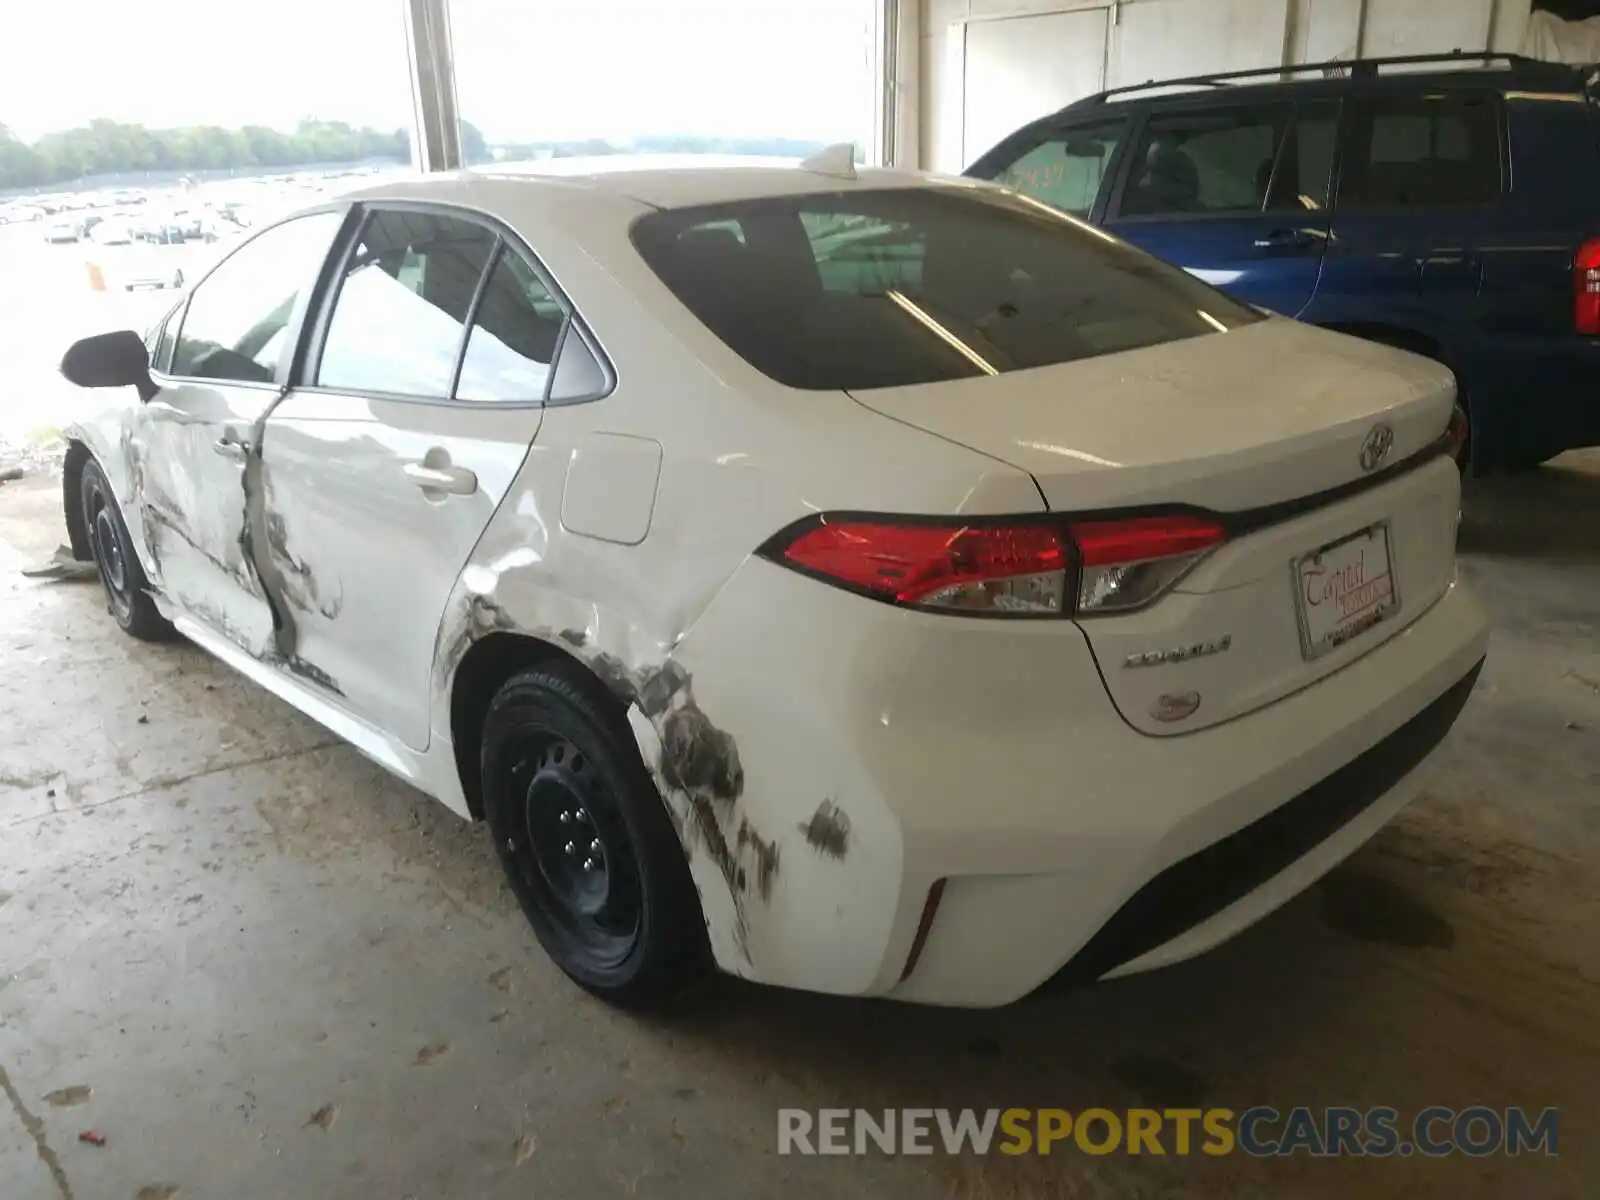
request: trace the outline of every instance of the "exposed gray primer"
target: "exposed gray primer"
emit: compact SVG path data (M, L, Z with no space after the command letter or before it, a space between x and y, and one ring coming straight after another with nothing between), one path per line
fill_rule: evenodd
M275 651L265 659L335 695L343 696L343 691L328 673L298 654L298 630L286 596L288 589L284 576L270 553L270 535L262 476L261 446L266 421L287 393L279 394L253 425L242 473L245 511L239 542L245 561L258 581L273 618ZM257 556L256 547L265 541L269 551Z
M680 812L679 832L688 853L705 852L726 882L735 912L734 939L745 959L750 961L747 905L752 895L769 902L780 867L780 852L776 842L763 838L739 808L746 780L735 739L711 721L693 696L691 675L672 659L648 673L635 688L636 701L657 732L661 750L653 772L670 808Z
M735 739L710 720L693 696L691 674L671 658L658 666L635 669L616 656L597 648L586 629L570 628L557 631L520 625L492 598L474 592L443 624L437 657L441 686L447 685L474 642L496 631L515 631L568 646L623 704L636 705L655 730L662 750L650 768L687 854L704 853L726 882L735 912L734 939L749 961L747 905L752 896L769 902L781 864L777 842L763 838L739 808L746 780Z
M328 620L337 619L342 609L342 588L325 597L317 580L304 560L295 556L289 548L286 524L283 515L268 506L266 514L266 538L269 554L279 568L285 602L297 610L305 612L315 611Z
M297 602L302 610L316 610L332 620L342 606L342 596L327 600L321 598L303 563L288 553L281 518L268 519L262 482L261 446L266 421L288 392L281 392L252 425L241 477L244 511L238 543L240 563L228 562L203 546L183 522L179 506L149 486L140 449L130 424L124 424L119 442L129 472L130 490L146 530L146 542L157 572L161 572L161 535L175 535L248 592L267 603L273 626L272 645L265 649L253 646L216 606L203 597L177 598L226 638L265 664L277 665L335 695L344 695L336 681L324 670L298 656L297 631L292 611ZM295 576L290 580L273 560L272 551L276 547ZM258 545L269 551L257 556Z
M807 843L819 852L836 859L842 859L849 851L850 818L832 800L824 800L809 821L801 824L800 829L805 836Z
M470 593L441 626L434 656L441 690L448 684L473 644L492 633L516 631L518 627L508 613L493 599L482 594Z

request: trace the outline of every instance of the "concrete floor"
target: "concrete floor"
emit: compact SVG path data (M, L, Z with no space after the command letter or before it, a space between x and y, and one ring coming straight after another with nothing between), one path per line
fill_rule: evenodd
M690 1196L991 1197L1600 1195L1600 496L1600 453L1587 453L1527 476L1480 480L1469 493L1464 570L1493 606L1498 631L1484 678L1419 803L1323 885L1218 952L1173 970L1074 993L1045 993L999 1013L917 1010L716 983L672 1019L629 1019L585 998L546 963L501 883L483 833L387 777L301 716L186 645L148 647L121 636L104 612L98 585L38 584L16 573L61 539L56 483L32 478L0 488L0 1089L0 1199L9 1200ZM775 1155L777 1107L1257 1105L1390 1104L1407 1114L1430 1104L1561 1107L1560 1158L1275 1160L1129 1157L800 1159Z

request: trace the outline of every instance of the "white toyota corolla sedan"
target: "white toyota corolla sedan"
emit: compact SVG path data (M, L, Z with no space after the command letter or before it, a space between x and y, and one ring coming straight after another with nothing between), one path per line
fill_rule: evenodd
M145 338L124 330L75 343L61 367L74 383L116 389L105 412L70 431L64 505L75 549L98 562L114 617L134 637L182 633L461 814L486 821L518 899L545 949L578 984L622 1004L657 1000L710 966L776 985L958 1005L1007 1003L1059 973L1086 980L1170 964L1221 942L1309 885L1396 815L1467 699L1486 653L1487 618L1454 569L1459 495L1453 379L1432 362L1252 310L1094 229L989 184L851 167L828 158L795 167L616 169L554 176L472 173L395 182L266 226L232 252Z

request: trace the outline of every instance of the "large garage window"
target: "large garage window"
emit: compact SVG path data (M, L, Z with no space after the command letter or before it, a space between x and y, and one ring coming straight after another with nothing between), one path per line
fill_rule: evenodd
M779 382L805 389L867 389L999 373L1102 355L1224 330L1258 320L1260 316L1176 269L1050 213L1034 203L996 191L920 188L786 197L655 213L636 222L633 241L652 268L697 317L746 360Z
M463 149L468 164L625 154L803 156L826 144L849 141L867 158L882 90L878 88L877 19L885 0L811 0L800 6L764 0L582 0L451 0L451 28Z

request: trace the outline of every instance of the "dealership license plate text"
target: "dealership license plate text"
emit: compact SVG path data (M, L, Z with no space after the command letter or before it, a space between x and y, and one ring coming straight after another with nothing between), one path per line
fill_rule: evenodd
M1295 577L1303 652L1309 659L1329 652L1392 614L1399 608L1399 598L1394 585L1387 524L1378 524L1295 561Z

